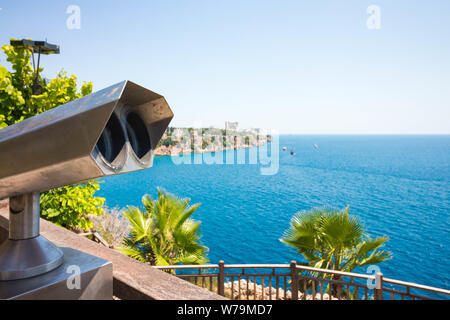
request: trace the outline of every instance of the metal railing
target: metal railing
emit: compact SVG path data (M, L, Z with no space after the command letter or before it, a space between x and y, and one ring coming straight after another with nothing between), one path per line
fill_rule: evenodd
M450 299L450 290L442 289L383 277L382 272L373 275L314 268L297 264L294 260L289 264L226 264L221 260L219 264L158 266L154 267L175 275L218 294L234 300L369 300L415 300Z

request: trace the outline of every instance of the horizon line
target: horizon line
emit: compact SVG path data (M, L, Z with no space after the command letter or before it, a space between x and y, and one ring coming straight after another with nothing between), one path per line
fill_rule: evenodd
M281 135L396 135L400 136L409 135L430 135L428 136L437 135L450 135L450 133L278 133Z

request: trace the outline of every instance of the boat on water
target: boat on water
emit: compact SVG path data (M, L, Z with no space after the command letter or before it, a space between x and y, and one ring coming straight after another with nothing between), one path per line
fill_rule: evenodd
M287 148L286 147L282 147L282 150L285 151L286 151Z
M318 144L314 144L314 148L317 149L318 149Z
M292 148L290 152L291 155L295 155L294 149Z

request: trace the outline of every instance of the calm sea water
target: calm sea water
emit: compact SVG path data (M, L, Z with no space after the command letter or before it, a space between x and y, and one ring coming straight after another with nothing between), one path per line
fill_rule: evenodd
M450 261L449 235L450 221L450 136L303 136L288 135L280 137L280 172L272 176L261 175L258 165L175 165L169 157L156 157L152 169L104 179L98 195L106 198L108 207L133 205L141 206L141 196L147 193L156 197L156 187L161 187L179 196L191 198L192 203L201 202L201 206L193 216L202 222L203 243L210 248L209 259L216 264L221 258L227 263L287 263L294 259L301 260L294 250L289 248L279 241L293 214L299 210L328 205L339 207L350 206L350 213L361 217L370 235L375 236L387 235L390 239L385 248L393 252L393 259L380 265L383 276L450 289L449 265ZM294 147L296 154L291 156L288 151ZM287 146L287 151L282 151L281 146Z

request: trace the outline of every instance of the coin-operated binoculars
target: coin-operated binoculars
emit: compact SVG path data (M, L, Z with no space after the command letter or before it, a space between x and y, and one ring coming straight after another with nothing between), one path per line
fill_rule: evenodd
M164 97L129 81L124 81L110 87L58 107L0 130L0 199L10 198L9 239L0 244L0 280L12 280L33 277L50 271L61 265L64 256L61 250L39 234L39 220L40 214L39 193L51 189L96 178L135 171L152 167L153 151L174 115Z

